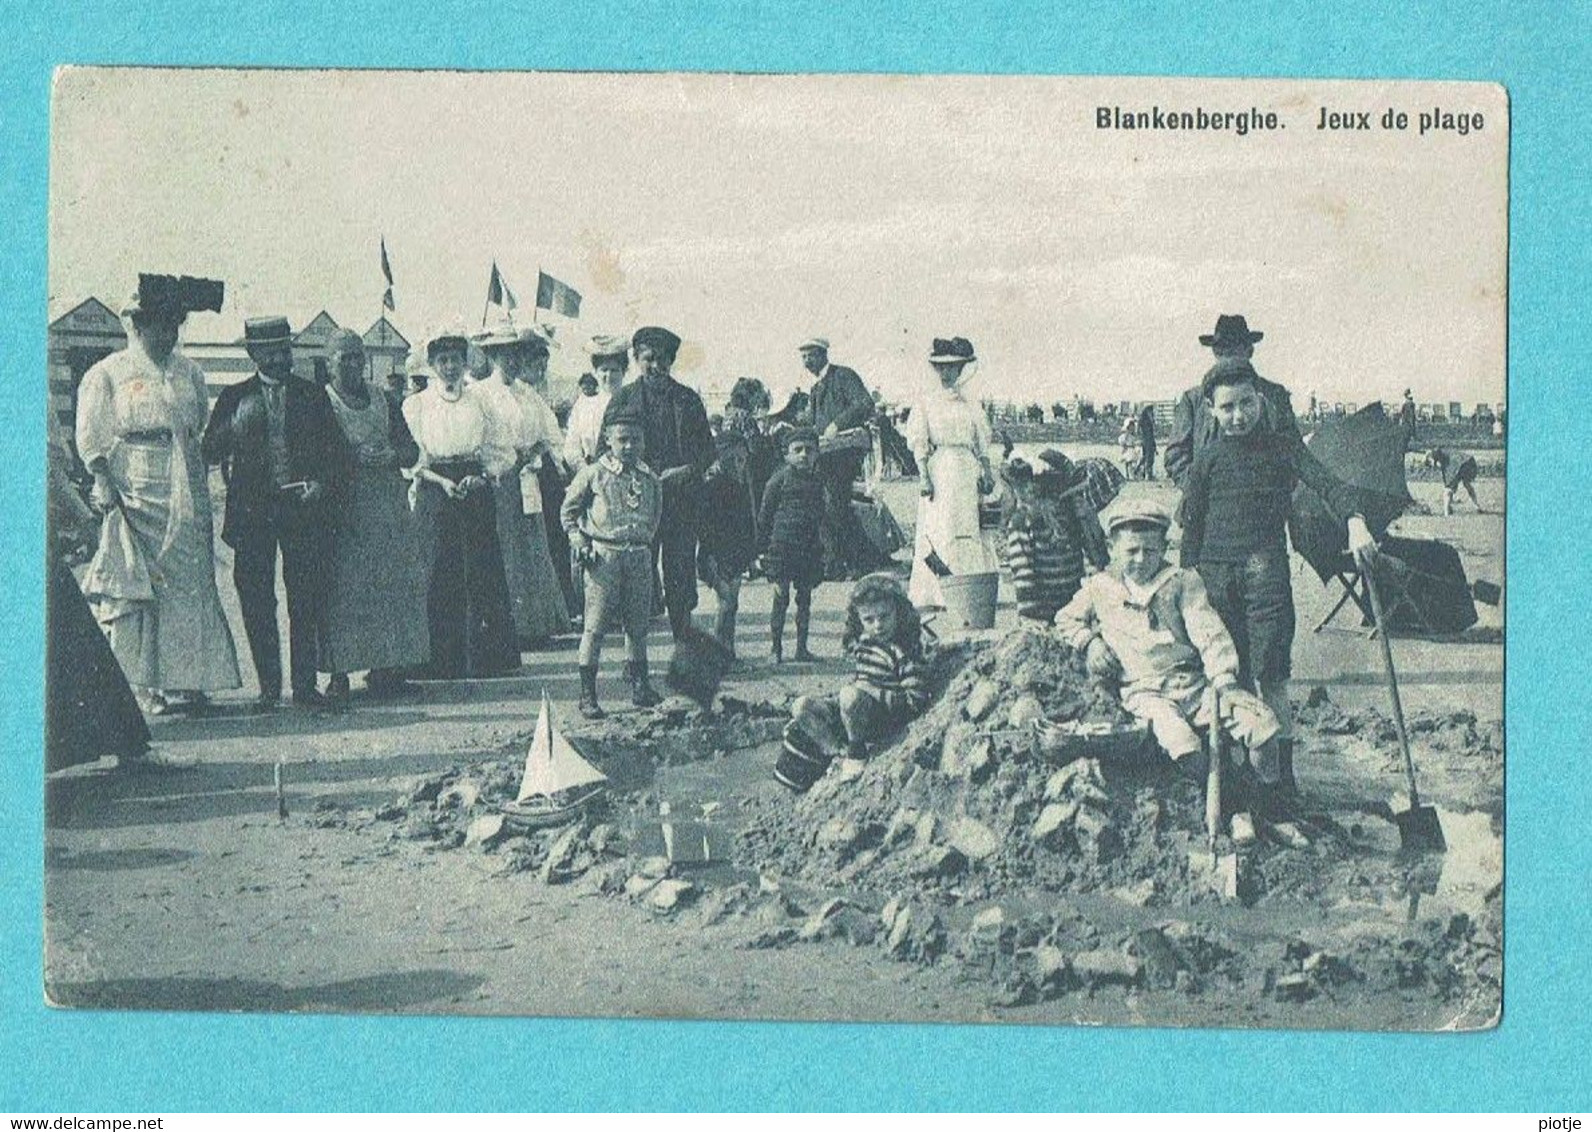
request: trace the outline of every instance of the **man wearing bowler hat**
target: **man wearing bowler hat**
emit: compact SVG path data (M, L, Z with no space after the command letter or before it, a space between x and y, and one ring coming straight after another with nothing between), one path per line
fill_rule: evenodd
M1217 423L1203 395L1201 381L1185 391L1176 402L1172 430L1164 450L1163 465L1168 475L1178 487L1182 487L1195 456L1218 432ZM1247 361L1253 357L1255 344L1263 340L1263 332L1250 330L1244 315L1218 315L1213 333L1199 335L1199 343L1211 349L1218 365L1228 358ZM1260 427L1299 439L1300 433L1288 390L1280 384L1256 375L1254 386L1261 399L1262 415Z
M701 396L672 377L671 371L682 339L662 327L642 327L632 336L631 348L640 378L614 391L604 416L604 428L618 418L640 418L644 439L642 459L659 477L663 488L661 520L654 544L654 559L661 564L664 604L675 639L687 628L697 600L696 583L700 488L703 476L718 455ZM646 680L644 665L630 676Z
M856 371L829 361L829 340L815 337L803 341L798 348L804 368L816 378L809 396L813 427L820 437L820 453L817 468L824 490L825 513L823 526L826 575L831 578L860 577L881 564L861 528L852 507L853 482L859 477L867 447L842 447L832 445L838 436L864 427L874 414L874 402Z
M222 539L235 550L233 575L260 688L259 706L273 708L280 699L282 675L276 604L276 561L279 548L288 609L291 690L294 703L312 707L326 703L316 688L318 624L329 572L333 518L331 498L347 480L349 456L324 389L292 374L292 335L285 317L249 319L245 325L245 347L257 370L249 379L220 392L202 440L206 461L220 465L228 489Z

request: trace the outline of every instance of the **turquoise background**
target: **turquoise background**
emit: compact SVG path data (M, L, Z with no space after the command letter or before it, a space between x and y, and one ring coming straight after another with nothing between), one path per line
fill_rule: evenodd
M0 258L0 355L8 364L0 484L0 619L7 641L0 663L0 1111L488 1109L692 1107L893 1108L1592 1109L1587 1050L1592 1049L1592 857L1589 853L1588 615L1582 555L1588 520L1586 412L1588 326L1592 5L1410 2L1398 5L1129 3L1072 6L1006 2L686 4L238 3L8 4L0 76L4 251ZM42 517L48 101L52 66L63 62L198 65L731 70L947 71L1500 80L1512 95L1508 773L1506 1007L1502 1027L1488 1034L1423 1036L902 1026L97 1014L46 1011L41 994Z

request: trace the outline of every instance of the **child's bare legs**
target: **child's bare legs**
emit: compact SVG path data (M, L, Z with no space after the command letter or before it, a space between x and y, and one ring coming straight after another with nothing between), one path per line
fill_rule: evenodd
M739 576L732 578L716 578L714 589L718 605L716 620L715 635L719 642L726 647L732 657L735 655L735 636L741 578Z
M812 661L816 659L809 649L808 644L812 607L813 586L797 580L795 584L796 614L796 643L795 660L802 662Z
M645 550L630 550L624 559L622 620L627 644L626 675L631 685L633 706L652 707L661 702L661 697L650 684L647 649L647 639L652 614L653 594L653 576Z
M774 661L779 664L783 659L783 634L787 612L790 604L791 586L790 581L776 580L770 616L771 654Z
M603 719L606 714L600 706L597 698L596 681L600 660L602 641L610 615L607 607L612 596L598 579L594 568L586 571L584 582L585 594L582 634L578 650L578 662L581 687L579 705L580 714L587 719Z

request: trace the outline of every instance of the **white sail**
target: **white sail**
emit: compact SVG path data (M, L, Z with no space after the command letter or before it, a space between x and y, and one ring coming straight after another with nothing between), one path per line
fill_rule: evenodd
M607 781L606 775L580 755L564 736L553 727L549 702L545 692L532 744L528 752L522 782L516 799L520 804L538 797L551 799L559 792L578 787Z

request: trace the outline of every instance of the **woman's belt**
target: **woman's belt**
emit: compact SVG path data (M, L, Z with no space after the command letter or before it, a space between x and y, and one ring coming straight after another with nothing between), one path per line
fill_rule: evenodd
M624 540L595 535L589 535L590 541L604 548L623 551L640 550L651 550L651 543L631 540Z
M122 442L140 444L169 444L172 440L172 430L164 428L131 430L119 434Z
M456 480L465 476L484 476L484 465L480 460L468 458L433 460L429 466L431 470L448 478Z

